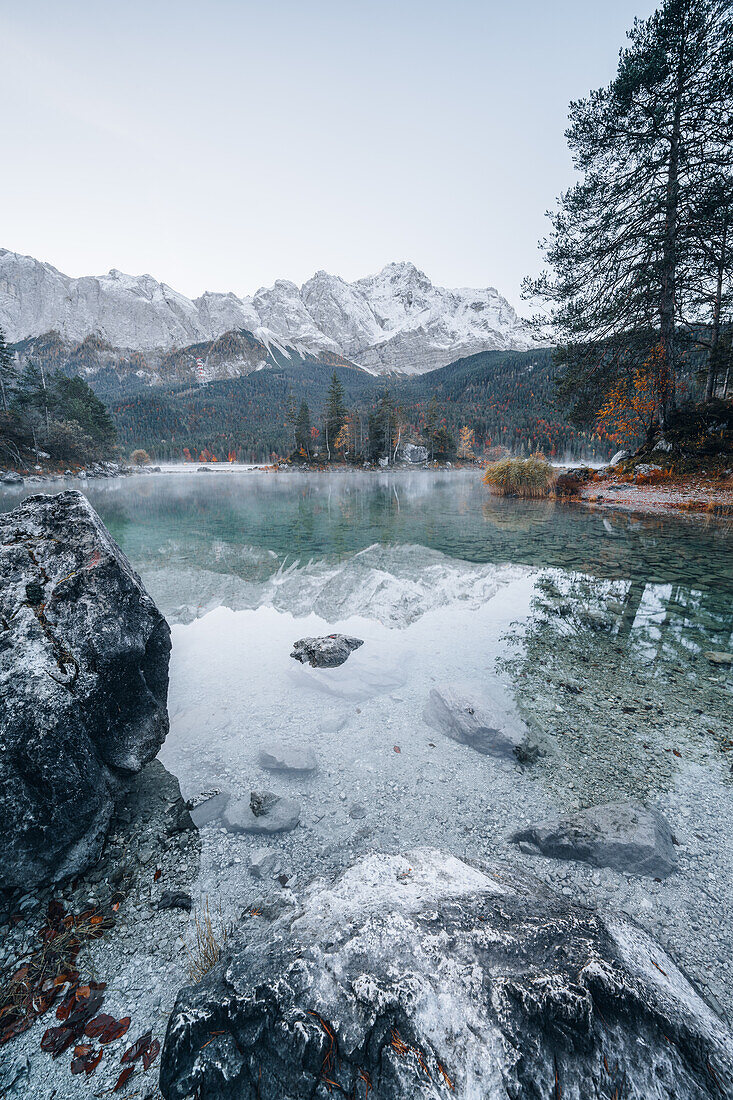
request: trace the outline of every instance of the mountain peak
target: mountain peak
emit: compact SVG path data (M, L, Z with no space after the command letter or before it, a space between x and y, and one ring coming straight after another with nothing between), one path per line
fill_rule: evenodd
M235 330L268 333L268 338L312 355L335 355L371 371L421 373L479 351L498 349L523 350L532 344L525 325L506 300L494 290L447 289L435 286L426 274L409 261L391 261L377 273L350 283L321 269L300 287L290 280L279 279L270 287L262 287L249 299L230 293L208 293L192 300L148 275L130 276L114 268L106 275L73 279L45 263L0 248L0 325L12 342L58 330L65 339L81 341L93 331L114 347L147 351L185 347Z

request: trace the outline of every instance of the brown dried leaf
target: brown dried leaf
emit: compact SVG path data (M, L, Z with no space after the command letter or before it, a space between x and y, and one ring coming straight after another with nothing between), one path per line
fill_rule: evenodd
M134 1072L134 1065L129 1065L121 1073L114 1087L113 1091L117 1091L124 1086Z
M152 1031L147 1031L136 1040L123 1054L121 1058L121 1063L135 1062L148 1048L152 1039Z

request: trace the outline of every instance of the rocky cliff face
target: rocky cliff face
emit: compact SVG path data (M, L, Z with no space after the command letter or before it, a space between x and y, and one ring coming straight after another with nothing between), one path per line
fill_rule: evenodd
M0 887L7 888L76 876L99 856L116 796L126 779L156 755L168 731L167 698L170 631L130 565L84 497L70 490L57 496L34 496L0 518L0 836Z
M482 350L525 350L531 343L524 323L497 290L446 289L434 286L426 275L409 263L390 264L377 274L352 283L320 271L301 287L280 279L272 287L260 289L250 298L208 292L193 301L147 275L133 277L114 270L103 276L72 279L48 264L0 248L0 325L12 343L56 330L64 340L80 342L92 334L113 347L145 352L183 348L242 329L264 345L291 346L301 355L336 356L376 373L391 372L421 373Z
M332 886L316 885L292 908L274 919L247 920L246 937L195 987L181 990L169 1023L159 1084L166 1100L200 1096L212 1100L301 1100L326 1094L400 1100L456 1095L464 1100L516 1097L634 1097L646 1100L709 1100L733 1068L733 1042L729 1030L700 998L664 951L631 922L601 916L550 896L540 896L504 868L499 879L438 851L418 850L405 856L373 855L355 866Z

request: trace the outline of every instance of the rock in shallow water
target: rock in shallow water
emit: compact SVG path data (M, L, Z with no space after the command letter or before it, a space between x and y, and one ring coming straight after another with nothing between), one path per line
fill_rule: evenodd
M661 814L634 803L614 802L582 810L558 820L543 822L515 833L511 839L525 850L555 858L579 861L621 872L664 878L676 869L677 859L670 827Z
M155 757L168 731L167 698L170 634L167 624L129 564L86 499L76 491L28 498L17 509L0 517L0 733L0 886L8 888L78 875L98 858L117 794L124 789L125 779Z
M465 744L483 754L504 757L514 757L524 763L533 762L539 755L539 747L528 742L528 731L519 720L515 719L497 706L478 702L458 693L448 686L431 690L422 718L428 725L461 744Z
M222 814L222 822L229 831L257 834L273 834L292 830L298 825L300 817L300 804L292 799L278 796L270 792L256 792L252 791L249 799L238 799L228 802Z
M339 666L347 660L351 652L365 643L360 639L339 634L335 634L325 637L300 639L294 643L291 657L302 663L308 663L314 667L330 668Z
M288 746L281 742L271 742L267 748L261 748L259 755L259 763L263 768L274 771L298 773L305 773L314 771L317 767L317 759L314 752L309 748Z
M246 940L235 945L198 986L181 990L168 1026L159 1084L166 1100L197 1096L212 1100L301 1100L333 1094L362 1097L368 1089L380 1100L414 1100L453 1095L469 1100L634 1097L646 1100L701 1100L715 1095L714 1078L729 1081L733 1063L733 1037L657 944L629 921L606 919L557 899L536 897L521 885L509 885L440 852L422 850L402 856L372 855L348 871L333 886L314 885L294 907L270 923L248 923Z

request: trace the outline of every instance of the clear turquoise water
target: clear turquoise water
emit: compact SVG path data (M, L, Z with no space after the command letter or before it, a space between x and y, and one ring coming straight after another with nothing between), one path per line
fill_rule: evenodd
M727 901L733 881L732 672L710 664L705 652L733 650L733 532L726 522L590 511L579 507L491 498L473 472L315 475L189 471L92 482L85 491L173 626L170 703L171 731L161 756L189 797L217 787L241 795L272 780L257 765L258 748L274 738L313 747L322 763L314 779L278 781L303 800L299 829L274 841L284 867L297 883L316 873L332 873L364 851L430 844L473 858L504 857L588 903L629 912L668 945L715 1003L733 1010L733 929ZM663 884L524 855L507 842L511 830L530 820L612 798L637 797L665 812L680 843L680 871ZM442 682L494 696L519 713L548 750L539 764L527 770L499 763L436 735L420 719L430 686ZM200 888L234 909L253 888L246 871L248 841L209 831L204 848ZM289 660L290 644L298 637L337 628L358 634L366 642L341 669L322 674ZM0 493L0 508L8 509L36 487Z

